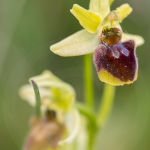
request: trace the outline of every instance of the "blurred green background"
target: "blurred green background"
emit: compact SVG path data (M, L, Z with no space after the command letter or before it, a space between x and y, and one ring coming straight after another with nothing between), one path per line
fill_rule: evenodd
M77 99L83 101L84 96L83 91L83 61L82 56L76 57L65 58L55 55L49 50L49 46L54 43L57 42L82 28L69 11L74 3L76 3L88 9L89 0L18 0L0 0L0 150L20 150L26 134L28 130L28 122L29 116L33 114L34 110L25 102L18 97L18 88L27 83L29 77L40 74L43 70L48 69L52 71L56 75L73 86L77 93ZM150 150L150 79L150 27L150 21L149 17L150 11L150 1L146 0L139 0L135 1L131 0L116 0L111 7L113 9L124 3L128 3L132 6L134 11L132 13L122 24L123 30L128 33L138 34L144 37L145 41L145 44L137 49L137 54L139 62L139 75L138 79L134 84L117 87L117 92L112 112L106 125L97 139L97 143L95 147L99 150ZM93 69L95 93L95 100L98 105L103 88L103 83L99 81L94 67Z

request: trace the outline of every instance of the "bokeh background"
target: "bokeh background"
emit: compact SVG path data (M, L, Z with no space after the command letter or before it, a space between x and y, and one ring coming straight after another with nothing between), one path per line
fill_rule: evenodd
M75 89L77 93L77 99L83 101L84 97L83 90L83 56L65 58L55 55L49 50L49 46L54 43L59 41L64 38L82 28L69 11L74 3L76 3L88 9L89 0L9 0L0 0L0 150L20 150L25 137L28 131L28 119L35 111L24 101L19 98L18 89L24 84L28 83L28 78L40 74L43 70L48 69L65 81L71 84ZM138 34L144 37L145 41L145 44L137 49L137 54L139 62L139 75L138 79L134 84L118 87L112 112L106 125L97 139L97 144L94 146L99 150L150 150L150 64L150 21L149 17L150 11L150 1L146 0L116 0L111 7L113 9L124 3L128 3L132 6L134 11L132 13L122 24L123 30L128 33ZM95 95L95 103L99 103L103 88L103 83L99 81L94 67L93 67Z

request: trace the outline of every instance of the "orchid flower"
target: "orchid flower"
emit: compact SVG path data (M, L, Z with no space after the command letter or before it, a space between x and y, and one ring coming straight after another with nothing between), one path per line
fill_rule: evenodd
M135 53L136 47L141 45L144 43L144 39L141 36L124 33L121 28L120 23L133 11L129 4L124 4L112 11L110 11L110 6L114 0L90 0L89 8L88 10L83 8L77 4L74 4L72 10L71 8L71 12L79 21L79 22L84 29L75 33L63 40L51 46L50 45L50 50L54 53L58 55L67 57L70 56L76 56L89 54L94 52L93 58L94 64L96 68L98 75L99 79L104 82L113 85L121 85L133 83L137 78L138 71L138 67L137 58Z
M35 148L31 149L32 150L38 150L39 145L37 143L39 142L34 142L34 144L30 145L31 140L32 141L38 141L37 137L41 139L40 143L41 143L43 149L49 148L51 150L55 149L59 150L68 144L72 142L78 133L79 132L80 122L80 116L78 111L74 106L75 96L75 92L72 86L64 82L58 78L49 71L45 71L40 75L36 76L29 79L29 83L32 79L33 80L37 83L41 97L41 111L42 119L38 120L39 119L33 119L39 121L34 121L32 122L36 122L36 126L32 128L27 139L25 146L31 147L31 146ZM30 84L28 84L21 87L19 93L22 99L26 100L31 106L35 107L35 102L36 104L34 90ZM50 142L46 141L46 137L51 136L54 135L55 140L52 139ZM64 136L61 135L63 129L66 129L67 134ZM53 114L54 111L58 117L52 117L56 115L50 115ZM47 116L47 112L53 112L48 115ZM36 132L38 130L39 134ZM45 148L44 146L49 146ZM59 138L57 138L57 135L58 135ZM56 131L56 133L52 132ZM49 143L48 145L45 144ZM25 147L24 150L26 150ZM45 116L46 113L46 118ZM57 132L58 134L56 135Z

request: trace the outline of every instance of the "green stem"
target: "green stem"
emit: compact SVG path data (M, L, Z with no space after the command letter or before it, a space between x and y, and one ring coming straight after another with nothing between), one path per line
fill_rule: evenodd
M93 145L97 130L99 126L101 128L105 123L110 113L112 106L115 93L115 86L110 85L106 84L105 85L103 94L102 98L102 102L99 109L97 117L97 121L95 121L95 118L89 109L89 107L92 111L92 113L94 109L94 105L93 86L92 69L91 55L85 55L84 58L84 81L85 95L86 109L80 105L78 104L77 106L81 113L82 112L87 117L89 121L88 125L88 129L89 141L88 150L92 150Z
M85 99L86 105L87 106L93 109L93 104L94 106L93 102L94 98L92 97L94 97L93 92L93 84L92 69L91 54L86 55L82 56L84 57L84 87L85 93L84 91L85 95Z
M35 81L31 80L34 90L35 94L36 104L36 114L38 118L40 115L40 108L41 100L39 91L38 86Z
M94 108L94 99L93 88L93 84L92 67L92 60L91 56L93 55L89 54L84 56L84 81L85 99L86 107L85 107L86 109L82 109L84 108L78 105L78 109L79 107L81 112L82 110L82 114L83 112L84 114L88 119L88 127L87 125L88 131L88 139L89 137L88 146L88 150L92 150L93 145L94 141L97 128L97 123L95 118L94 120L95 116L94 118L91 112L93 112ZM92 111L89 111L90 109ZM87 111L85 110L89 110Z
M111 111L112 107L115 94L115 86L109 85L110 84L105 84L104 90L102 98L102 102L99 109L97 119L98 117L98 124L100 128L103 127Z

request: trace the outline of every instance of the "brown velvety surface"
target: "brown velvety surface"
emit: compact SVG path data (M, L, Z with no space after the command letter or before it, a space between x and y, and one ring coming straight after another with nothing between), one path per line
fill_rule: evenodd
M131 81L134 80L134 79L138 65L137 62L137 60L135 52L136 48L135 47L135 43L133 40L129 40L123 43L120 42L114 45L110 45L102 43L99 46L94 53L94 58L93 56L95 66L98 73L101 69L105 69L115 77L125 82L129 80ZM124 49L126 52L128 49L128 53L123 53Z

